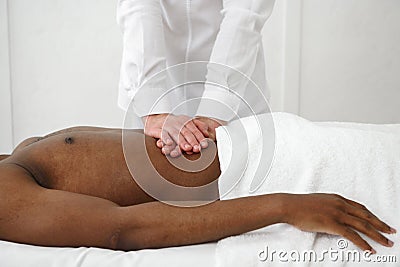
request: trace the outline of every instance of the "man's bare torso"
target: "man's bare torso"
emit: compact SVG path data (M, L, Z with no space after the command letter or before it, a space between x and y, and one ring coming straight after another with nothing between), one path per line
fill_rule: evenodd
M39 185L46 188L73 192L107 199L122 206L134 205L147 202L154 201L154 198L143 191L133 178L125 160L129 159L131 168L142 170L141 173L146 173L146 169L155 168L159 175L172 183L183 186L200 186L214 181L220 174L218 158L214 146L202 151L202 156L198 161L199 155L186 155L176 161L188 159L195 164L204 165L204 161L210 162L209 166L203 170L196 172L187 172L176 167L162 154L155 144L155 140L144 136L142 131L136 130L124 131L124 150L122 139L122 130L85 127L79 127L61 131L42 138L29 139L16 149L11 157L3 160L0 164L16 165L30 173Z

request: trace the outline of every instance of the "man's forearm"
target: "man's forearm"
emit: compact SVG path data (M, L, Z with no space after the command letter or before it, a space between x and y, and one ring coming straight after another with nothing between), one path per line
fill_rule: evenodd
M149 203L136 206L121 208L121 230L118 243L118 249L129 250L149 248L156 248L194 244L215 241L225 237L244 233L277 223L282 222L284 216L283 211L282 194L272 194L260 196L250 197L224 201L218 201L205 206L189 208L174 207L158 202Z

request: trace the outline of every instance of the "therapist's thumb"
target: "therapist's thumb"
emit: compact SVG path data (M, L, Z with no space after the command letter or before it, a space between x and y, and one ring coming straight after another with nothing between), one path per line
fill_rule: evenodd
M152 127L146 127L144 130L144 134L151 137L160 139L162 134L162 133L161 129Z

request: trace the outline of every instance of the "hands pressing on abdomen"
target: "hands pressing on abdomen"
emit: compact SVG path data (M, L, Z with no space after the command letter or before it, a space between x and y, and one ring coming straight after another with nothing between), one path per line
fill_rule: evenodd
M204 117L192 118L183 115L161 114L155 114L144 117L143 120L145 125L144 132L147 135L158 139L157 144L163 154L173 157L178 157L184 152L188 154L197 153L208 146L207 137L215 141L215 129L226 123L215 119L205 118Z

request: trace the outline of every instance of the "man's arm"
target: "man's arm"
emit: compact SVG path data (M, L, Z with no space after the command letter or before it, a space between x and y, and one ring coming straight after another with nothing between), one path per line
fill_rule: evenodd
M226 237L240 234L278 223L289 223L304 231L319 232L340 235L348 239L363 250L375 251L355 230L362 232L372 239L385 246L391 246L390 241L379 232L392 233L396 232L361 205L337 195L322 194L293 195L289 194L271 194L216 202L201 207L189 208L172 207L158 202L148 203L131 207L120 208L120 213L123 218L117 248L124 250L155 248L194 244L215 241Z
M303 230L343 235L364 250L372 250L371 246L357 234L355 230L362 232L383 245L390 246L388 239L378 232L395 233L392 229L359 204L336 195L320 194L302 195L274 194L215 202L206 206L187 208L169 206L163 203L155 202L128 207L121 207L110 201L96 197L56 190L41 188L25 169L16 165L2 163L0 167L0 239L15 242L46 246L91 246L114 249L129 250L185 245L212 241L264 227L276 223L289 223Z
M10 155L0 155L0 161L7 159Z

